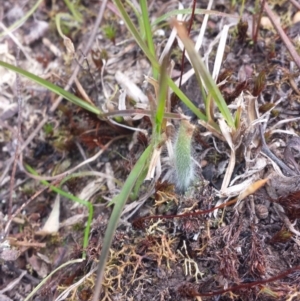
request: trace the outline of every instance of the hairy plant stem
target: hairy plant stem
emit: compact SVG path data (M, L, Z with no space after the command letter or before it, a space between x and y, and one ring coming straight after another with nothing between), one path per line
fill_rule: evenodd
M174 164L176 176L175 182L177 188L182 192L183 192L187 189L194 177L194 166L191 155L192 151L192 144L191 146L193 132L195 127L187 120L182 120L180 124L179 131L175 142L174 149Z

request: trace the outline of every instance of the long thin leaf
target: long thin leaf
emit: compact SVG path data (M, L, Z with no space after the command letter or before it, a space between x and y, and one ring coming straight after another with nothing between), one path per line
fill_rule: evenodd
M33 81L58 95L59 95L73 103L89 111L98 115L101 115L101 110L94 106L88 103L69 92L60 87L56 86L56 85L33 74L27 71L15 66L2 61L0 61L0 66L13 71Z
M146 36L145 32L145 29L143 23L143 19L140 10L130 1L132 0L126 0L126 4L131 8L135 15L137 19L139 27L140 34L143 40Z
M94 294L93 301L97 301L100 294L104 275L105 267L114 235L120 217L125 204L137 180L146 166L152 151L153 146L151 143L143 153L135 165L133 169L127 179L119 195L114 198L110 204L115 204L106 230L105 235L102 246L101 254L98 266L97 281L95 285L95 290Z
M140 7L141 5L143 23L147 41L148 47L153 57L156 57L155 46L154 47L152 32L150 23L149 19L149 15L147 7L147 1L145 0L140 0ZM158 78L158 73L159 75L158 69L153 66L152 72L153 76L157 81Z
M170 87L179 98L200 120L206 121L205 122L208 120L206 116L193 104L185 94L181 91L170 77L167 77L168 83Z
M189 38L186 30L184 26L175 20L174 19L173 23L176 28L178 35L185 47L190 58L192 64L195 71L196 76L200 86L201 86L201 78L205 85L208 90L208 92L213 98L220 111L230 127L234 128L235 126L233 118L221 93L215 82L213 80L210 74L206 68L199 54L195 51L195 47L193 41Z
M157 143L158 143L161 132L162 125L164 117L166 106L166 101L168 88L168 84L166 79L167 73L168 56L166 56L163 61L160 69L159 90L158 100L157 109L155 117L155 121L154 138L156 142Z

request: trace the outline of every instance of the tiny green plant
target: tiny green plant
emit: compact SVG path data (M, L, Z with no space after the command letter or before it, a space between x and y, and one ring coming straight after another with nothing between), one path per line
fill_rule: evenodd
M116 33L116 29L113 25L107 24L109 25L104 25L103 27L103 31L107 39L108 39L114 43L115 44Z
M44 131L46 135L49 135L53 133L53 128L54 128L52 124L50 123L46 123L43 128Z

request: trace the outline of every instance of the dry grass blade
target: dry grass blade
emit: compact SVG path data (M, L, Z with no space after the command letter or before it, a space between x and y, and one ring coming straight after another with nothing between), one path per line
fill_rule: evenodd
M268 179L268 178L260 180L259 180L253 183L242 192L239 195L237 199L237 201L240 201L244 199L248 196L253 194L258 190L261 188L267 183Z
M187 32L185 28L182 24L173 19L172 24L176 29L179 37L183 43L193 66L198 83L201 88L203 84L207 90L208 95L212 95L211 96L218 107L221 113L226 121L230 127L234 128L235 127L233 119L225 101L219 89L206 68L202 60L199 55L195 50L194 43L189 37Z
M39 235L43 233L44 234L52 234L58 232L59 228L59 224L60 206L60 196L61 195L57 194L52 210L47 220L42 229L38 234Z
M162 168L158 168L161 166L161 158L160 160L161 153L161 149L162 151L161 145L155 148L151 157L147 174L145 180L151 180L154 178L156 169L157 170L159 170ZM160 176L160 172L158 173L157 173L155 178L157 178Z
M232 134L230 129L227 125L223 119L219 119L219 123L221 131L229 146L231 150L231 152L229 161L223 181L221 189L221 193L228 187L234 168L236 159L235 156L235 148L232 139Z
M2 298L2 294L4 294L4 293L9 291L13 289L18 285L20 285L20 283L22 279L27 273L27 271L22 271L19 277L17 278L13 281L6 287L1 290L0 291L0 299L6 301L4 300L8 300L6 296L3 296ZM10 298L9 300L11 300Z
M120 85L126 92L127 95L131 98L137 102L146 103L146 104L149 102L147 97L138 86L134 83L124 74L120 71L117 71L115 75L115 77L117 81Z
M198 52L201 46L202 46L204 35L206 31L209 15L210 14L206 14L204 17L203 23L202 23L198 38L197 39L195 47L196 51ZM210 10L212 6L214 1L212 0L210 0L208 3L207 8L208 12Z
M225 25L222 30L221 35L220 41L218 47L216 56L214 64L214 68L212 73L212 77L214 81L216 81L219 75L220 69L223 61L223 57L226 45L227 38L228 36L228 32L230 27L229 25Z

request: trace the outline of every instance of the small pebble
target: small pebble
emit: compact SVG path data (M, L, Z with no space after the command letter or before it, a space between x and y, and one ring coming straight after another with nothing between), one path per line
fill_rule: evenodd
M255 208L256 214L259 219L266 219L268 217L269 211L268 213L268 209L265 205L259 204L255 206Z

